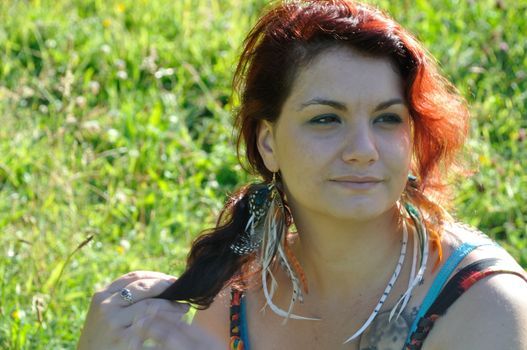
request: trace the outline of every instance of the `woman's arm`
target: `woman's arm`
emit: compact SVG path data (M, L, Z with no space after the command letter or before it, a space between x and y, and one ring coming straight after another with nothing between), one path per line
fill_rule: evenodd
M229 345L230 328L229 330L230 322L230 296L229 291L226 289L220 292L208 309L204 310L197 310L191 325L196 325L203 329L208 333L213 336L224 344L224 349Z
M178 349L213 350L226 348L214 338L200 328L189 325L180 318L188 311L187 305L156 298L159 294L173 283L176 278L161 273L148 271L135 271L127 274L114 281L110 285L94 294L76 350L98 350L102 349L123 350L135 350L143 349L146 344L155 345L157 349ZM124 289L131 297L127 298L120 295Z
M465 292L448 310L446 314L437 320L430 334L424 344L423 349L435 350L439 349L488 350L502 349L515 350L527 350L527 282L514 274L499 274L484 279L478 282Z

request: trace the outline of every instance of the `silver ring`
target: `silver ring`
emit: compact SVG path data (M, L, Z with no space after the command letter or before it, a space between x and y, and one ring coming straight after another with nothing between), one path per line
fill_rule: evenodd
M131 291L127 288L123 288L119 293L120 297L125 301L127 301L130 305L133 304L133 297Z

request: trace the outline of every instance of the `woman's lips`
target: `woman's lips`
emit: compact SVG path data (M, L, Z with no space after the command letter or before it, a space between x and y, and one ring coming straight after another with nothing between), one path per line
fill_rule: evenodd
M349 189L362 190L368 190L373 188L380 184L383 180L379 178L371 177L344 177L340 178L332 179L331 182L333 182L339 186L344 187Z

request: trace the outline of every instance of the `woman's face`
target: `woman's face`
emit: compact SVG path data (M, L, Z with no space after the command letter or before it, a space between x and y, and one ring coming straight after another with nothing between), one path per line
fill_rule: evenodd
M349 48L335 48L320 54L309 64L300 70L275 125L263 122L258 133L258 148L268 169L272 171L280 170L288 202L296 215L320 214L355 221L370 220L388 212L394 205L404 188L407 179L411 157L411 139L410 116L405 104L401 79L388 59L369 57Z

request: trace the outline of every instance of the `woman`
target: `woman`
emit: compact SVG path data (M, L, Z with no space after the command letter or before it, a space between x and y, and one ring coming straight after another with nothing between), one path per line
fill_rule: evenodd
M192 247L185 273L177 280L159 273L139 272L125 275L94 296L78 349L124 348L203 349L288 349L527 349L527 274L507 253L480 232L456 223L443 208L448 202L445 179L458 169L453 162L466 137L468 113L465 103L452 86L443 78L421 44L389 17L370 6L344 0L324 1L289 1L276 5L261 18L247 38L235 76L235 87L242 94L236 124L251 170L261 175L265 182L245 186L232 196L220 216L217 227L198 238ZM191 326L179 320L188 308L188 302L200 307Z

